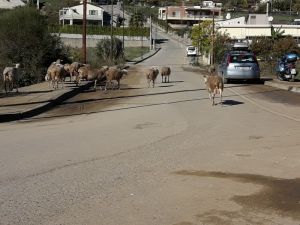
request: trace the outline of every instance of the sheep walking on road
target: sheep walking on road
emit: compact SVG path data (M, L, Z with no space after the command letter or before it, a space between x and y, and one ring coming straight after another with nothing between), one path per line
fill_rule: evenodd
M72 62L74 63L70 64L69 71L70 76L70 80L73 81L77 82L78 80L79 71L78 73L79 68L83 66L84 65L78 62ZM77 83L76 83L77 85L79 84ZM75 76L75 80L74 78Z
M148 88L150 87L150 83L152 82L152 86L154 89L155 85L155 81L159 73L159 69L156 67L151 67L153 68L148 69L145 74L146 74L147 84L148 82Z
M220 103L222 106L222 96L224 85L222 77L215 75L211 75L207 76L204 76L204 81L206 85L207 90L209 93L209 98L211 99L213 107L215 104L214 99L216 94L219 94L220 98Z
M52 86L54 89L58 89L59 82L63 82L65 78L67 72L65 70L63 65L58 63L59 62L54 62L48 67L46 77L45 75L45 80L49 82L49 85L52 84ZM63 88L63 83L62 86Z
M97 83L99 82L99 83L107 79L105 74L108 69L108 67L106 66L99 69L92 68L91 66L87 65L82 67L78 70L79 73L77 81L78 84L80 84L82 80L93 81L94 81L94 90L96 90ZM100 88L101 90L101 85Z
M161 68L161 71L162 83L166 82L164 83L168 83L167 82L169 83L169 78L171 73L171 71L170 67L165 66Z
M3 71L3 78L4 86L6 94L11 91L12 91L14 86L16 86L16 92L18 93L19 78L20 79L21 79L21 75L19 71L20 65L21 64L16 64L15 67L5 67Z
M120 80L122 79L123 75L126 75L127 74L127 70L123 69L122 70L115 68L109 68L105 73L106 77L106 81L105 90L106 91L108 86L113 84L112 82L113 80L117 81L118 85L118 89L120 89Z

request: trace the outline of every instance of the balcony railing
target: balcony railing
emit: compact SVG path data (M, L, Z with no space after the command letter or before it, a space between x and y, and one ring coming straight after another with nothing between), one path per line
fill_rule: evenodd
M159 19L164 20L168 19L169 20L187 20L192 21L190 20L194 21L197 20L195 21L202 20L211 20L213 19L213 15L195 15L179 16L172 16L168 15L167 17L165 16L159 17ZM217 20L222 20L223 18L223 16L214 16L214 19Z
M78 14L74 14L70 15L64 14L65 15L60 15L59 19L61 20L66 19L64 20L69 20L74 19L81 20L83 19L83 15ZM100 15L87 15L87 20L101 20L104 18Z

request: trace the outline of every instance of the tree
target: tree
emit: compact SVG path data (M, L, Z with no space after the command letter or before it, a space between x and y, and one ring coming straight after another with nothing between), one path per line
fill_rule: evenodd
M100 61L104 62L107 65L112 65L117 63L118 61L123 60L123 55L124 57L122 42L120 39L113 37L112 42L112 44L110 38L100 40L97 44L97 56L99 57ZM111 43L112 45L112 49L113 51L111 53ZM111 60L112 58L112 62Z
M67 60L67 52L58 37L53 36L49 33L45 17L39 14L39 13L35 8L27 7L19 7L5 12L0 15L0 61L0 66L2 67L16 63L20 63L22 68L22 73L24 73L24 77L23 84L29 84L40 81L41 77L45 74L46 69L50 64L52 62L59 58L62 59Z
M146 16L141 12L143 11L135 11L131 16L129 23L129 26L134 27L144 27L144 24L147 20Z
M300 52L300 50L295 39L291 36L287 36L285 37L280 39L276 41L275 42L273 48L273 54L275 58L281 57L284 54L289 52L293 52L299 54Z
M270 59L272 55L271 54L273 46L273 41L268 37L257 37L252 40L252 44L250 46L251 50L257 55L266 60Z
M198 46L199 50L203 53L208 52L211 44L211 35L210 37L211 32L212 22L210 21L204 21L198 25L193 27L191 35L192 43L194 46Z
M230 41L230 39L228 35L224 34L216 33L214 45L215 45L214 49L215 53L214 52L215 58L215 63L220 63L223 57L225 52L228 50L227 47Z
M284 33L285 33L285 31L280 29L282 28L281 27L276 29L276 27L275 29L272 25L271 28L271 37L273 41L275 41L282 38Z

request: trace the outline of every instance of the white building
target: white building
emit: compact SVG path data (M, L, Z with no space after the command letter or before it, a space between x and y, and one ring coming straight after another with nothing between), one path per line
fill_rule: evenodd
M69 25L78 24L78 25L82 24L83 20L83 4L82 4L80 5L79 5L67 8L63 8L63 9L59 11L59 20L60 24L65 25ZM90 25L96 25L103 26L103 12L104 12L103 8L91 4L87 4L87 24Z
M23 6L26 4L23 1L19 0L0 0L0 8L3 9L11 9L18 6Z
M247 22L244 17L221 21L215 22L216 28L220 33L226 34L232 39L237 39L241 40L250 39L254 37L258 37L263 36L270 37L272 28L276 30L284 31L283 36L289 35L293 37L298 40L300 37L300 25L289 25L281 24L283 25L275 24L270 24L270 21L266 15L260 14L250 14Z

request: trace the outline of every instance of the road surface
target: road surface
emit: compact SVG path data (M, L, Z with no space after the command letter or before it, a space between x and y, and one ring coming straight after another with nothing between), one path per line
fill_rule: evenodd
M121 90L110 90L106 93L100 91L83 93L67 101L58 107L35 118L19 122L0 124L0 225L11 225L164 225L299 225L300 221L300 181L299 177L300 163L300 95L257 84L227 84L224 93L224 104L211 107L201 74L183 71L181 66L186 62L183 44L168 40L161 45L162 49L153 57L130 69L129 74L121 83ZM147 88L143 69L153 66L171 65L172 70L171 83L162 84L159 77L156 88Z

